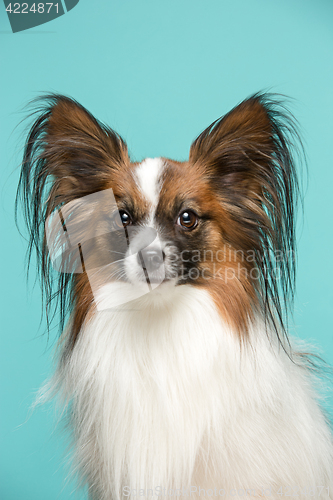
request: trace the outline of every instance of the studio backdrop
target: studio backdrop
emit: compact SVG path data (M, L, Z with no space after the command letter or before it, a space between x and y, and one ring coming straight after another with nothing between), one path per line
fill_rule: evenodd
M18 223L22 231L20 236L14 220L14 204L24 143L29 124L27 104L42 93L56 92L73 97L102 121L118 132L127 142L132 160L139 161L146 157L164 157L187 160L191 143L203 129L248 96L261 90L289 96L288 106L299 123L307 161L300 166L304 198L299 207L297 233L298 248L296 293L294 315L290 320L290 333L317 347L317 352L329 363L333 363L333 193L333 4L331 0L232 0L82 0L74 2L60 0L56 3L11 3L6 1L0 4L0 114L1 304L0 330L1 340L1 463L0 499L5 500L53 500L86 499L85 492L76 489L76 478L69 473L70 449L58 415L52 403L32 408L38 390L51 373L53 352L59 334L56 317L47 333L45 317L41 320L41 292L36 278L36 262L33 258L27 283L25 260L27 245L22 213L18 212ZM325 405L329 409L329 393Z

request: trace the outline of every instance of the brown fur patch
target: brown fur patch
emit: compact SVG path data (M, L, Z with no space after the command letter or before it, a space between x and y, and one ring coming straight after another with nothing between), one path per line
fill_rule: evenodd
M187 209L193 209L200 217L198 227L190 233L193 240L190 252L196 251L200 261L194 270L192 285L208 289L223 319L242 336L246 334L248 322L253 316L253 311L258 305L255 287L251 279L253 264L245 259L243 253L239 253L229 244L230 236L235 230L233 221L218 195L213 191L205 170L199 164L183 163L165 159L167 166L164 172L160 199L157 209L157 214L163 215L170 214L170 218L175 217L174 207L176 198L178 201L177 205ZM207 237L196 247L197 240L195 234L199 232L204 224Z

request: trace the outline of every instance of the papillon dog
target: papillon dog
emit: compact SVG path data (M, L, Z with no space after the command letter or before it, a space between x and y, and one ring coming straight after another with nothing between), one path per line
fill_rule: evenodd
M329 420L321 406L320 384L310 355L305 347L288 337L288 310L293 298L295 274L295 207L300 192L295 159L302 150L296 122L279 97L258 92L207 127L191 144L188 161L177 161L166 158L149 158L132 163L124 140L71 98L54 94L43 97L26 143L18 195L23 202L30 235L30 255L35 246L49 315L60 310L62 332L57 349L57 367L43 394L60 394L73 431L74 461L92 500L112 500L177 496L234 498L245 497L281 499L285 497L333 499L333 448Z

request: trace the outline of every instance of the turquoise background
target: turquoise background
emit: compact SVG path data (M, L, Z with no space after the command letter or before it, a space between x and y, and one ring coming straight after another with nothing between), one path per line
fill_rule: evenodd
M4 8L0 4L0 110L1 254L1 430L0 499L5 500L25 500L84 499L84 492L75 493L75 482L67 478L66 443L60 432L54 429L53 407L40 408L28 413L35 392L50 372L56 331L51 331L49 342L40 321L40 294L38 286L33 289L34 268L28 287L25 278L25 243L14 226L13 205L24 136L22 127L14 128L24 116L22 107L41 91L55 91L73 96L99 118L117 130L127 141L134 158L162 156L185 160L192 141L201 130L248 95L262 89L270 89L296 98L292 108L302 127L309 167L303 222L299 224L299 263L294 332L319 346L328 362L333 363L333 261L332 257L333 183L333 2L329 0L131 0L81 0L72 11L49 23L21 33L12 34Z

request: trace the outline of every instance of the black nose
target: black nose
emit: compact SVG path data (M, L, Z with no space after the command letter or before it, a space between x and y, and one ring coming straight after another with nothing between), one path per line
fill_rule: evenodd
M148 247L138 252L137 257L138 263L149 272L157 270L163 264L165 256L164 252L159 248Z

